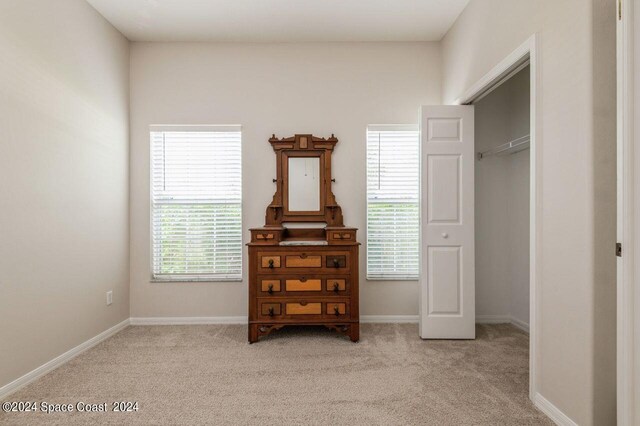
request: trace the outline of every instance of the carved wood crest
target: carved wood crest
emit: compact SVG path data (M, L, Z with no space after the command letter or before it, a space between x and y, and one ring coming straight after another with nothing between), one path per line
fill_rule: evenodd
M330 138L322 138L307 134L296 134L295 136L279 139L273 135L269 140L276 154L277 175L275 180L276 190L271 203L266 210L265 226L281 227L283 222L326 222L327 226L340 227L344 226L341 208L337 203L332 190L332 179L331 156L338 139L332 134ZM287 195L289 184L288 161L290 157L318 157L320 162L320 209L316 211L288 211Z

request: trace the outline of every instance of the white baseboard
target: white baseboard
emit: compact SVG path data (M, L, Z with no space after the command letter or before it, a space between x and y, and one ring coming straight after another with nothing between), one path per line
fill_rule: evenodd
M576 423L559 409L550 402L540 394L536 393L533 400L535 406L539 409L546 415L555 423L560 426L577 426L577 423Z
M130 318L131 325L196 325L219 324L248 324L247 316L221 316L219 317L134 317Z
M521 320L511 317L510 319L510 323L525 332L528 333L530 332L529 325L529 324Z
M247 316L226 316L224 317L133 317L129 320L131 325L194 325L217 324L247 324ZM418 323L419 316L415 315L365 315L360 318L361 323Z
M419 315L362 315L360 318L360 323L419 323Z
M80 354L117 333L129 325L129 318L108 329L64 353L8 384L0 388L0 400L6 399L6 397L64 364Z
M518 328L527 333L529 333L529 325L523 321L507 315L477 315L476 318L476 323L481 324L504 324L508 323L513 325Z
M496 324L511 323L511 317L507 315L476 315L476 323L483 324Z
M217 316L215 317L133 317L129 320L131 325L185 325L228 324L247 324L247 316ZM359 318L361 323L419 323L419 315L363 315ZM520 328L528 332L528 324L508 316L485 315L476 317L476 323L489 324L511 323Z

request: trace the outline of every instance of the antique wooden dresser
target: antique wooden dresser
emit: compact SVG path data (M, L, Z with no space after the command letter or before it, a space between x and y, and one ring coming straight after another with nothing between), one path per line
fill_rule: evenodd
M359 340L359 321L358 262L359 244L356 240L356 228L344 227L341 209L332 193L331 155L338 140L333 135L327 139L306 135L297 135L279 140L274 136L269 140L275 152L277 163L276 191L272 203L267 207L265 227L251 229L251 241L248 245L249 257L249 322L248 339L251 344L261 337L287 325L321 325L344 334L355 342Z

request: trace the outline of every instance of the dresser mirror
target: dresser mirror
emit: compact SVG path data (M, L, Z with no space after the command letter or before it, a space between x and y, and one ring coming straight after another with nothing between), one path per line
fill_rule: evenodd
M285 181L286 201L286 212L294 212L300 214L310 213L316 215L320 213L321 199L321 185L320 156L293 156L287 155L285 157L287 161L285 173L287 177Z
M328 226L343 226L342 212L333 195L332 189L331 162L332 153L338 141L333 135L329 138L321 138L310 135L296 135L292 137L279 139L274 136L269 140L276 154L276 178L272 180L276 185L274 197L267 209L265 226L274 227L282 227L282 222L323 222Z

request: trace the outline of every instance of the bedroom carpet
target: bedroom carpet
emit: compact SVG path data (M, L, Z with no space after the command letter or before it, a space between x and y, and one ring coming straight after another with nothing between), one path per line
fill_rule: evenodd
M138 401L138 412L77 413L0 413L0 425L38 424L94 424L285 425L328 424L349 425L553 425L528 399L528 335L510 325L478 325L476 341L421 341L415 324L362 324L360 343L355 344L323 328L286 328L250 346L246 341L246 327L237 325L131 326L4 400L56 403L106 403L109 410L113 401Z

